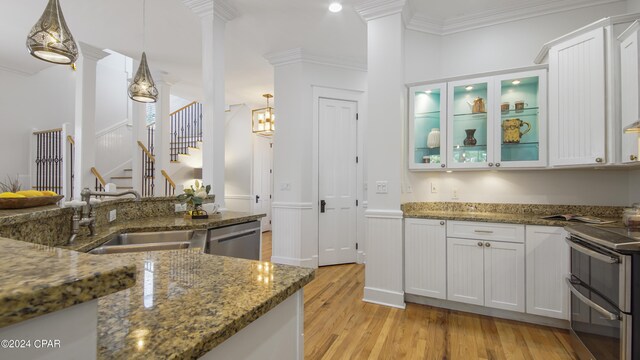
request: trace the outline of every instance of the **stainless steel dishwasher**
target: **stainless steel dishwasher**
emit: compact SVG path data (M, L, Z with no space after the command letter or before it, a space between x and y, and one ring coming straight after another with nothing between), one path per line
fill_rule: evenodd
M252 221L252 222L233 225L209 230L208 239L207 253L211 254L241 258L253 260L259 260L261 247L261 223L258 221Z

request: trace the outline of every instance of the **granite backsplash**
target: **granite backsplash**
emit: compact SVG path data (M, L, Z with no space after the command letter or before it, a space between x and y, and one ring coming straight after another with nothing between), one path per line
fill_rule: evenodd
M607 218L620 218L625 207L612 206L572 205L527 204L478 203L448 202L411 202L401 205L402 212L438 211L445 212L467 212L490 213L521 214L546 215L565 214L575 214L593 216Z

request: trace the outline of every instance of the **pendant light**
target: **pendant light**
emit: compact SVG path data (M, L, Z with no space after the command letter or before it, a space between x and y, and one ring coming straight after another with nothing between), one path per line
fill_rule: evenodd
M58 0L49 0L49 1L41 17L32 28L28 35L26 43L27 48L30 54L41 60L57 64L73 64L76 60L78 56L78 50L77 45L66 23Z
M135 101L145 103L154 103L157 101L158 91L156 87L149 68L144 50L145 46L145 41L146 23L145 19L146 15L146 0L143 0L143 51L140 64L132 83L129 85L128 92L130 98Z
M264 94L263 97L265 97L267 101L267 108L256 109L252 111L252 128L253 132L266 135L272 135L275 129L275 117L274 108L270 107L269 100L274 96L270 94Z

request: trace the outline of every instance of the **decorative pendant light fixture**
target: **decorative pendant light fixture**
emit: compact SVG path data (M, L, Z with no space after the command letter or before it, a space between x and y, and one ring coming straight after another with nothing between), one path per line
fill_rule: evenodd
M267 107L253 110L252 113L252 129L254 133L266 135L272 135L275 130L275 117L274 108L270 107L269 103L269 99L273 98L273 95L269 94L264 94L263 97L265 97L267 101Z
M145 44L146 20L145 22L146 14L146 0L143 0L143 51L140 64L132 83L129 85L128 92L130 98L135 101L145 103L154 103L157 101L158 91L156 87L149 68L146 57L146 54L144 50L146 43Z
M32 28L27 37L26 45L28 50L31 55L41 60L57 64L63 64L68 65L74 63L78 56L78 50L77 45L66 23L58 0L49 0L49 1L41 17Z

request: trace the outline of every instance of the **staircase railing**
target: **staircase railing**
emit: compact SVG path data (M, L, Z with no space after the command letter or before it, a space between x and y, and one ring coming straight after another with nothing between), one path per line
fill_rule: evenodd
M165 180L165 196L173 196L175 195L176 185L175 183L170 177L165 170L161 170L161 174L162 174Z
M154 185L155 159L153 155L141 141L137 141L138 145L142 152L142 164L141 195L144 197L153 197L155 184Z
M63 132L62 128L47 130L33 132L35 138L35 181L32 181L33 189L41 191L54 191L58 193L62 193L63 187L63 151L64 147Z
M69 145L69 157L70 161L69 166L70 173L69 174L70 181L69 182L70 187L69 200L72 198L74 191L74 181L75 177L74 168L74 158L75 146L75 142L72 136L71 135L67 135L67 141Z
M102 176L95 167L92 167L91 170L92 173L95 177L95 191L105 191L106 184L107 184L103 177Z
M154 145L155 123L154 123L147 125L147 143L149 152L155 156Z
M197 147L197 142L202 141L202 103L193 102L170 114L170 133L171 137L170 146L170 161L177 162L179 154L188 154L188 148L193 148Z

